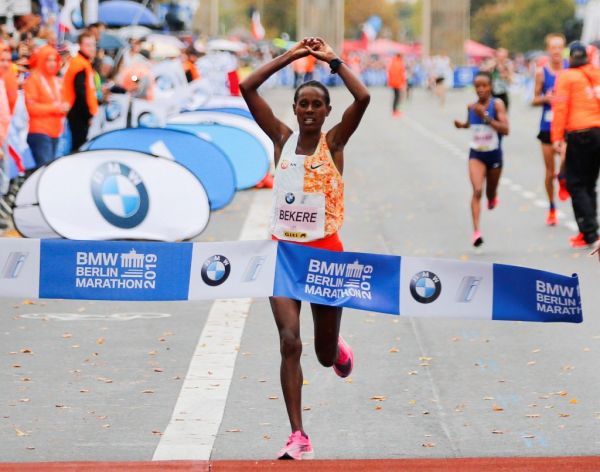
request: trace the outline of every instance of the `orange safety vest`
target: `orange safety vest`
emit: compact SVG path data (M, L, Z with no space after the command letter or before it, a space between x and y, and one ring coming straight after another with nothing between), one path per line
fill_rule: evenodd
M73 58L65 74L63 82L63 97L68 104L72 107L75 102L75 91L74 80L76 75L83 70L86 76L86 100L89 110L92 115L96 115L98 108L97 93L94 81L94 72L90 62L81 54L79 54Z
M406 87L406 72L403 60L395 57L391 61L387 72L388 79L388 86L391 88L401 89Z

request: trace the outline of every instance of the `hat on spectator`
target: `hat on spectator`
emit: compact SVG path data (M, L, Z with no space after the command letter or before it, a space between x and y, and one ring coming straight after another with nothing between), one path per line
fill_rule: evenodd
M587 64L588 60L586 47L581 41L575 41L570 44L570 50L569 54L571 67L578 67L582 65Z

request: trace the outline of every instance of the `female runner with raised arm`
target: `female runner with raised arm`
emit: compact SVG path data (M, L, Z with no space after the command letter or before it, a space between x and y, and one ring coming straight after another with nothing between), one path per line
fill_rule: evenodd
M274 201L271 226L271 232L274 239L335 251L344 251L338 235L344 216L343 189L344 147L358 126L370 100L369 90L337 56L331 47L320 38L305 38L285 53L260 67L240 84L242 94L257 123L273 142L275 167L274 188ZM300 361L302 346L300 335L300 301L283 297L271 297L270 301L280 339L281 362L280 375L282 388L292 432L285 446L278 455L279 459L307 459L313 457L313 449L302 423L301 393L303 377ZM275 116L270 106L258 93L258 88L272 75L294 61L310 55L329 64L332 72L338 74L355 99L344 112L341 122L325 133L321 129L331 110L329 92L321 82L310 81L300 85L295 91L293 109L300 130L295 132ZM311 303L314 325L316 355L322 366L332 367L338 376L347 377L353 368L353 352L339 335L342 308ZM296 218L300 212L303 218Z

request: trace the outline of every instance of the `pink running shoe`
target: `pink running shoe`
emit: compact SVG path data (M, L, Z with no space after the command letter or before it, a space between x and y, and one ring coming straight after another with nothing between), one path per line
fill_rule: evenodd
M341 377L344 378L349 376L353 369L353 352L349 345L348 345L340 335L338 338L338 357L334 363L333 368L336 374Z
M472 239L472 243L474 247L480 247L483 243L483 239L481 234L480 231L475 231L473 234Z
M305 435L299 430L292 433L289 437L285 447L279 452L278 457L279 460L305 460L314 458L314 452L309 437Z
M498 204L499 202L497 197L492 198L494 199L488 200L488 206L487 204L488 210L493 210Z

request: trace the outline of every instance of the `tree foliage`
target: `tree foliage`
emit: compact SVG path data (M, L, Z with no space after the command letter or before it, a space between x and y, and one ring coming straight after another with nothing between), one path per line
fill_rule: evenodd
M499 0L478 9L471 21L471 37L492 47L503 46L514 52L522 52L544 48L544 39L547 34L553 32L564 33L574 15L574 0Z

